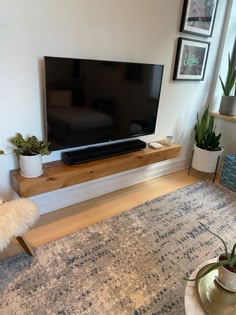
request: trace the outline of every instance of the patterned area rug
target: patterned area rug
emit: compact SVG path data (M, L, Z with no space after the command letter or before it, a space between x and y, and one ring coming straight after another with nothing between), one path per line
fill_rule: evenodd
M230 245L235 237L236 207L236 194L225 188L205 182L201 182L176 191L146 203L105 221L83 229L66 237L37 248L35 257L31 258L24 254L0 262L0 314L41 314L126 315L156 315L163 314L184 315L184 293L186 282L182 280L183 276L188 275L202 262L219 254L221 250L221 245L217 239L202 228L199 221L204 223L227 240Z

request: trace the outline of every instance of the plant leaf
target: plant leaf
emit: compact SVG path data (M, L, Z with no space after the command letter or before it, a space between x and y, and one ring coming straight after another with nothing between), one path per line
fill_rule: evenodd
M232 250L230 257L230 260L234 260L233 259L235 255L236 247L236 243L235 243Z
M197 147L202 148L200 149L208 150L212 151L219 150L220 141L221 134L220 134L216 136L215 131L215 119L212 115L209 119L209 105L208 105L204 112L201 120L199 122L199 117L197 113L197 121L194 127L195 135L195 140Z
M212 271L216 269L220 266L229 265L229 260L225 260L223 261L217 262L212 265L206 270L201 274L195 278L193 279L188 278L184 277L183 279L189 281L194 281L202 278ZM235 263L236 261L236 256L235 258Z
M206 230L219 239L220 239L224 246L225 252L226 257L230 257L228 255L228 252L226 244L224 240L218 235L214 233L206 227L203 223L199 222Z
M236 79L236 66L235 66L233 58L230 57L230 54L228 54L228 69L225 82L224 84L223 81L221 77L219 76L222 88L225 96L229 96L231 92L234 87Z
M219 75L219 77L223 91L223 94L226 96L228 96L228 94L226 90L226 88L221 77Z

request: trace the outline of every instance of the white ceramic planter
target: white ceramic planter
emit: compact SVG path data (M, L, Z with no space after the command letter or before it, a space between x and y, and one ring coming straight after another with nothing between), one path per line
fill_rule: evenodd
M43 174L42 161L42 156L41 154L37 154L37 155L30 156L20 155L20 174L24 177L28 178L32 178L37 177Z
M210 173L214 173L217 165L218 158L221 157L221 156L223 152L223 148L222 147L221 151L212 151L204 150L200 148L195 145L194 148L194 152L191 166L195 169L200 171Z
M230 291L236 292L236 273L234 273L230 271L225 268L223 267L225 266L221 266L219 267L218 268L218 276L219 284L221 284L223 285L221 286Z

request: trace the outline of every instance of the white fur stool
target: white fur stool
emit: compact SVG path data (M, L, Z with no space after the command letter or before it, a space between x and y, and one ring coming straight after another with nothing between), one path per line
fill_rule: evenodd
M20 244L26 252L26 253L32 256L34 255L30 247L27 243L22 236L36 221L39 217L38 210L36 205L33 201L26 199L20 199L4 202L0 198L0 252L6 248L9 245L11 238L15 237Z

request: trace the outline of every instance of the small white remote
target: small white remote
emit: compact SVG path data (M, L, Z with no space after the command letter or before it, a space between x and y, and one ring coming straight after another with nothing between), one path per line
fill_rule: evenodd
M155 142L151 142L148 144L150 148L157 149L159 149L163 146L159 143Z

